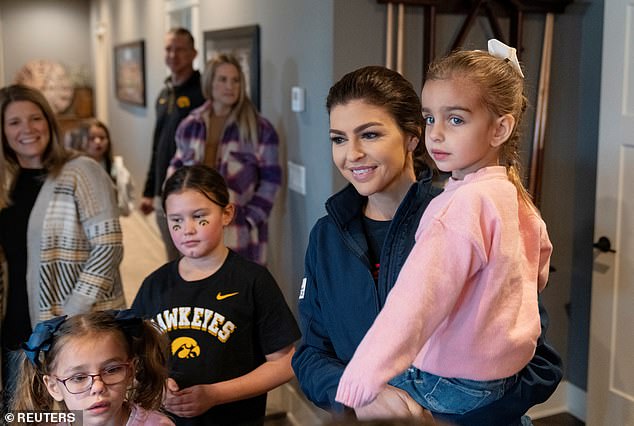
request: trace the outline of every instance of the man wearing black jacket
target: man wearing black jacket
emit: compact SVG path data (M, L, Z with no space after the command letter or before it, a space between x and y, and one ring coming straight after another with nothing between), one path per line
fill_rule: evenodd
M170 161L176 151L175 138L176 129L181 121L195 108L201 105L204 101L201 89L199 71L193 69L193 62L197 54L193 37L187 29L181 28L173 28L165 35L165 62L170 71L170 75L165 79L165 86L161 91L156 101L156 121L153 138L152 154L142 199L140 205L140 210L146 215L155 210L157 223L166 247L168 260L172 260L178 257L178 252L173 245L167 226L166 219L159 200L162 192L162 187Z

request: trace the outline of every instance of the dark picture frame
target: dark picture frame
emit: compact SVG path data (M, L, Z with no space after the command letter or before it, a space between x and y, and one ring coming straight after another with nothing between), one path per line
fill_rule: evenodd
M230 54L236 57L240 63L244 72L247 85L246 92L256 107L260 110L260 29L259 25L252 25L250 26L238 27L226 29L209 31L205 31L203 35L204 43L204 61L206 63L218 54Z
M146 81L145 58L145 45L144 40L131 42L117 45L114 48L114 66L115 94L118 100L135 105L146 107Z

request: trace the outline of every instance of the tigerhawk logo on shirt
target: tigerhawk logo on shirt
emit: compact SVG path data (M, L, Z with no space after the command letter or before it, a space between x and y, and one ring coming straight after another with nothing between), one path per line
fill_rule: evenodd
M221 314L205 308L197 307L175 307L159 313L152 319L160 328L162 332L166 332L179 329L191 329L204 331L214 336L222 343L226 343L237 327L232 321L228 320Z
M200 356L201 350L197 342L193 339L189 337L182 336L177 338L172 342L170 346L173 357L174 356L181 359L188 358L196 358Z

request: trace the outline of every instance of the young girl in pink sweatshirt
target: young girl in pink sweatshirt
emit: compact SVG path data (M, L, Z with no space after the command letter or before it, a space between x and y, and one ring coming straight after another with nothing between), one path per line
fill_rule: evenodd
M452 173L444 191L430 203L420 221L414 246L383 309L357 349L339 383L336 400L348 406L357 408L371 403L387 383L405 390L421 405L433 412L459 414L481 407L501 397L517 381L517 374L532 358L540 331L537 294L546 286L552 249L544 223L521 181L518 150L519 138L518 128L526 106L523 75L514 50L496 40L489 40L489 51L456 51L430 65L421 96L427 150L439 170Z

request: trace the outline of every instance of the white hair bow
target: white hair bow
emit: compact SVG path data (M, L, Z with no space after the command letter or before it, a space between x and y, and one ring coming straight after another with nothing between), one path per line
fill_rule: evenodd
M496 39L489 39L488 42L488 52L493 56L505 60L511 64L521 76L523 78L525 77L521 69L517 56L516 49L505 44Z

